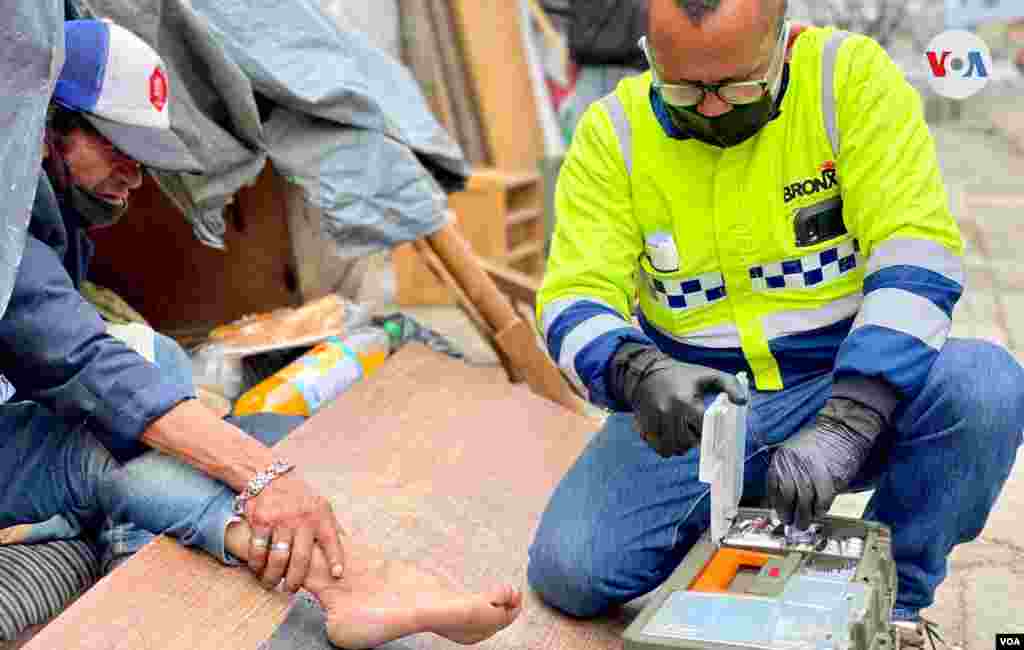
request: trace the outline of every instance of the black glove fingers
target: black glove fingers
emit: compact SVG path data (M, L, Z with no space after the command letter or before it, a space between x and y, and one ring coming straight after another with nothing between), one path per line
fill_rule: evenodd
M693 413L687 413L680 420L680 443L685 446L687 450L699 444L702 435L703 419L703 415L698 416Z
M804 458L794 458L797 468L796 475L800 477L797 482L799 494L797 498L794 525L801 530L806 530L810 525L816 508L817 492L813 478L805 463Z
M799 495L796 485L793 479L793 473L784 450L775 452L768 474L768 486L767 490L771 503L779 517L783 522L788 524L793 522L796 505Z
M696 386L700 392L701 404L703 404L703 396L709 394L724 392L728 395L732 402L736 404L746 404L747 400L746 393L739 381L735 376L717 371L709 371L709 374L705 375L698 379Z

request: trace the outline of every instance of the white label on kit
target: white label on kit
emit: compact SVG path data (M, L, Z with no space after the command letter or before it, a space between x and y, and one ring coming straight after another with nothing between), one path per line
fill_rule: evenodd
M659 272L673 272L679 270L679 257L675 243L670 233L663 231L658 231L648 236L646 242L647 256L653 268Z

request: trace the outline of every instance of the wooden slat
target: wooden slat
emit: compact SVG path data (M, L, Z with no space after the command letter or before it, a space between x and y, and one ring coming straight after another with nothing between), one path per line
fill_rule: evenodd
M527 549L550 494L598 425L506 382L499 368L474 368L411 343L389 360L370 380L359 384L277 446L281 454L297 463L305 478L329 498L354 541L380 549L385 554L457 577L473 590L506 581L524 588L526 601L522 617L502 633L476 647L485 650L622 649L620 633L637 611L631 607L605 620L580 621L564 617L541 604L525 584ZM163 541L150 546L107 577L32 641L28 650L99 650L108 648L182 650L255 650L285 617L283 595L263 590L244 568L224 568L200 554ZM433 635L419 635L395 645L408 650L463 648Z
M497 182L509 190L524 188L532 184L539 184L543 182L543 176L537 171L517 171L512 169L494 168L476 168L469 182L471 188L476 182L485 183Z
M544 242L530 241L520 245L513 249L503 258L505 262L511 264L520 262L538 255L543 255L544 249Z
M503 293L516 303L525 303L532 308L536 305L536 295L540 288L540 280L510 268L504 265L480 258L478 258L479 264L488 274Z
M542 208L524 208L509 213L507 220L507 224L511 226L526 223L540 219L544 216Z

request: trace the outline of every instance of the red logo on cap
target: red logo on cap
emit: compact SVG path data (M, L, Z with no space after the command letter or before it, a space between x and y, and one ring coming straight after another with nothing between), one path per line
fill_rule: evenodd
M829 171L833 171L836 169L836 165L834 161L830 160L823 163L820 167L821 172Z
M150 93L150 98L151 104L155 107L158 112L162 112L167 103L168 91L168 82L165 74L161 68L157 66L154 70L149 79Z

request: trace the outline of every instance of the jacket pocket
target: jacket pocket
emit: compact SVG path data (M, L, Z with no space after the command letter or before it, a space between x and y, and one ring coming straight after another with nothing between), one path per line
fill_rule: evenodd
M666 325L675 324L684 316L694 311L714 304L726 298L726 289L723 274L719 271L696 274L687 271L663 272L655 270L646 257L641 255L639 291L641 307L648 318Z
M810 247L849 234L843 219L843 203L841 197L837 196L797 210L793 218L795 243L798 248Z

